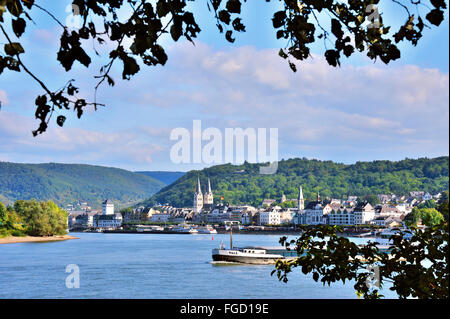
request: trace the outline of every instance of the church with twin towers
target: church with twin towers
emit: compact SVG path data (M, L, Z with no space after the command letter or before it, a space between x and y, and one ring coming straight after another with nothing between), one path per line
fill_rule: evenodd
M194 195L194 199L193 208L195 213L200 213L205 206L212 206L214 198L212 193L210 180L208 177L208 188L206 193L204 195L201 190L200 180L198 176L197 190Z
M211 209L214 202L214 198L211 187L210 179L208 177L208 183L207 192L203 194L201 187L200 180L198 176L197 185L197 189L194 194L193 207L194 213L200 213L204 209ZM304 200L302 187L300 184L299 189L299 195L297 200L298 210L300 212L304 211L305 207L305 202Z

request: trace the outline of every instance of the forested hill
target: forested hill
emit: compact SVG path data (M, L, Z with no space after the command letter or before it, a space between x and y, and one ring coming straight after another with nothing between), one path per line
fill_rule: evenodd
M350 165L335 163L331 161L325 161L302 159L295 159L283 160L279 162L277 174L271 175L259 175L259 164L252 164L246 163L238 166L229 164L215 166L199 171L190 171L172 184L163 188L157 194L142 203L149 206L158 203L169 203L178 207L191 207L198 176L200 177L202 188L206 186L208 177L210 177L215 202L220 201L220 196L224 196L224 201L233 204L248 204L259 205L264 198L279 199L284 194L288 198L297 198L299 184L303 186L304 195L308 199L314 199L318 191L322 197L345 198L349 195L356 195L360 196L384 193L407 194L411 191L421 190L433 193L449 189L449 156L434 158L407 159L400 161L384 161L360 162Z
M9 203L19 199L53 200L57 204L64 206L68 204L73 204L79 201L84 201L94 208L101 208L101 202L107 198L112 199L118 207L122 207L132 205L149 197L162 188L165 184L148 176L121 169L98 166L74 164L21 164L5 162L0 162L0 202Z
M151 177L162 182L166 185L169 185L185 174L186 174L186 172L182 172L174 171L175 172L167 171L138 171L135 173L143 174Z

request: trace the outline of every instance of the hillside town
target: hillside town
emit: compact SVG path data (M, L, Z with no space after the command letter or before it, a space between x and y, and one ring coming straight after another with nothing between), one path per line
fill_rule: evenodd
M322 224L346 226L373 225L383 228L392 228L402 226L405 218L415 206L430 200L438 201L441 196L441 192L433 195L423 191L412 191L407 195L377 194L378 204L372 205L367 201L357 196L350 196L346 199L321 198L319 193L315 200L305 203L302 186L300 184L298 198L288 199L283 195L278 199L264 199L258 207L247 205L232 205L223 202L223 198L215 203L210 181L208 178L206 191L202 192L200 179L198 179L196 189L193 195L193 206L182 208L174 207L169 204L163 204L152 207L139 207L119 212L115 211L113 202L108 199L103 202L101 211L92 210L86 203L80 203L77 210L72 206L67 208L69 214L68 223L69 229L118 229L131 224L183 224L187 223L196 224L207 224L222 225L227 221L239 222L242 226L252 226L256 227L275 226L314 225ZM287 202L291 205L283 205Z

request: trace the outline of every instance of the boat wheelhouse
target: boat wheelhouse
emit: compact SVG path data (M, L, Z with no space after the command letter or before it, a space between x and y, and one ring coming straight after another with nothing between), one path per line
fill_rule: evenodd
M240 223L229 221L230 227L230 248L227 250L221 241L220 247L212 250L212 258L214 262L225 262L249 264L273 264L280 260L288 260L297 258L297 252L294 250L289 250L284 247L273 247L251 246L239 248L240 247L233 247L232 234L232 227L233 223Z

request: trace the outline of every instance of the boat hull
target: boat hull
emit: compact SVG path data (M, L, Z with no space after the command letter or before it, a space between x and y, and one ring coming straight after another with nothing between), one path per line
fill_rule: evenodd
M214 249L212 254L212 258L214 262L227 262L247 264L264 265L275 264L279 260L285 261L291 259L280 255L262 254L250 254L242 253L238 251L234 251Z
M275 264L278 259L264 258L263 257L259 258L252 257L236 256L235 256L213 255L212 257L213 261L218 262L229 262L247 264L264 265Z

